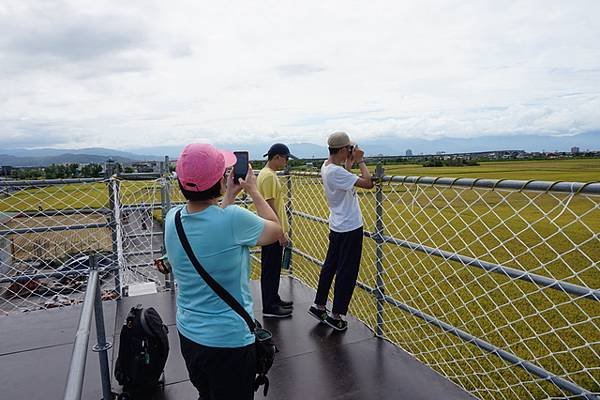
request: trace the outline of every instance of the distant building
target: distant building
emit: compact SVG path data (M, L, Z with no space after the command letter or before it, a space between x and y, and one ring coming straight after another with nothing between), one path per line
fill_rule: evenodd
M142 162L132 162L131 167L139 173L155 173L159 172L160 166L159 168L159 163L155 161L146 161Z
M571 149L571 153L574 154L578 154L580 152L580 148L578 147L572 147Z
M413 153L411 149L407 149L405 154L407 155L405 156L413 156Z

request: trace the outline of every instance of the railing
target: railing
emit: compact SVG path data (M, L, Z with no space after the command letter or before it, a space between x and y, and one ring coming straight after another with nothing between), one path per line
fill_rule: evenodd
M93 312L95 319L97 343L93 348L93 351L98 352L99 358L102 387L103 399L108 400L113 398L111 388L108 358L107 352L113 345L106 341L105 329L102 303L99 285L99 270L96 256L89 256L89 273L87 277L87 286L75 339L67 380L65 387L64 400L77 400L81 399L88 347L92 315Z
M373 329L375 334L394 343L477 397L488 399L597 398L600 388L600 269L600 183L582 183L385 176L380 166L374 191L357 190L366 228L360 274L350 311ZM172 205L184 202L175 183L168 176L149 174L112 176L105 179L55 181L1 182L11 193L0 201L0 300L0 310L5 313L85 302L92 283L81 280L88 268L81 261L82 254L95 254L102 269L95 284L102 297L115 298L123 294L123 288L141 282L154 281L159 291L172 288L171 277L161 278L152 267L152 258L162 252L162 220ZM327 249L328 211L319 174L294 173L284 176L294 256L291 274L314 288ZM242 199L244 206L251 206L247 199Z
M22 181L0 181L0 252L0 313L40 309L77 303L83 300L85 286L83 277L77 272L88 268L80 260L91 254L97 254L101 266L105 268L99 283L103 297L116 298L122 295L125 287L150 280L155 282L158 290L169 289L170 277L164 278L152 268L152 258L161 252L162 230L157 213L165 214L171 202L161 203L168 194L163 191L169 182L159 174L125 174L108 176L104 178L62 179Z

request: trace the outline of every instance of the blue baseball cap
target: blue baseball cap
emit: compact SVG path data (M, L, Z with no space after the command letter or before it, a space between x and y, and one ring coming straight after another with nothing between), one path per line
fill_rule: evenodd
M291 154L289 148L285 144L279 143L274 143L270 148L267 153L262 156L264 157L268 156L279 155L286 156L293 159L297 159L298 158Z

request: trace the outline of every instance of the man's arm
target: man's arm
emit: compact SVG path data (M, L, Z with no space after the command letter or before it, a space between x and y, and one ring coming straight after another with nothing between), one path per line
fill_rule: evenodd
M271 198L272 199L267 199L266 201L271 208L276 214L277 212L277 211L275 207L275 200Z
M280 245L283 247L287 246L289 242L289 239L286 232L283 232L283 234L278 240ZM275 213L277 215L277 211L275 205L275 200L273 199L270 199L266 200L267 203Z
M365 152L357 147L354 152L352 159L357 162L361 173L359 179L356 181L355 186L366 189L370 189L374 187L374 183L373 182L372 177L367 167L363 157Z
M361 175L357 181L356 180L355 186L366 189L370 189L374 187L374 183L373 182L372 177L363 159L358 163L361 173Z

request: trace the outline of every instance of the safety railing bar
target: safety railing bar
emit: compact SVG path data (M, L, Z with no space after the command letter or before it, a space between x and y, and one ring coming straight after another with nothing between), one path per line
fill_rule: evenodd
M522 190L550 192L590 194L600 195L600 183L594 182L589 183L579 182L566 182L513 180L482 179L470 178L432 177L404 176L384 176L381 181L409 184L461 187L487 189L495 189Z
M80 209L65 209L63 210L57 209L38 211L15 211L11 218L22 218L27 217L32 218L43 217L58 216L81 214L107 214L111 211L107 208L84 208Z
M75 339L64 395L64 400L78 400L81 398L88 347L90 329L94 307L94 302L99 278L98 271L92 270L90 272L84 300Z
M600 301L600 291L583 286L570 283L521 270L516 269L480 260L416 243L384 235L379 236L369 231L364 231L363 235L376 241L381 241L442 258L448 260L459 262L467 266L477 267L489 272L501 274L516 279L522 280L542 287L556 290L576 296L586 298L591 300ZM324 224L328 224L328 220L298 211L293 211L294 214Z
M157 179L161 177L161 173L119 173L115 176L121 180L152 180Z
M432 177L414 176L394 176L384 175L381 180L384 182L392 182L410 184L441 186L456 186L469 188L527 190L536 191L589 194L600 195L600 182L567 182L512 180L479 179L475 178ZM291 172L292 176L320 178L320 173L316 172Z
M123 256L126 257L136 256L145 255L151 255L158 254L162 253L158 249L156 250L152 249L150 250L137 251L131 252L123 253Z
M599 398L587 390L536 365L502 349L486 341L480 339L464 331L459 329L417 309L398 301L389 296L381 294L375 289L357 280L356 286L378 298L382 298L385 302L424 320L429 323L441 329L458 337L465 342L471 343L482 349L526 370L531 373L541 378L549 381L564 390L587 399L594 400L598 400ZM314 263L320 266L324 265L321 261L297 249L293 249L293 252Z
M96 223L94 224L84 224L66 225L62 225L43 227L39 227L17 228L12 229L0 230L0 236L15 234L41 233L52 232L64 231L77 230L87 229L102 228L111 227L110 223Z
M124 236L124 238L132 238L145 237L158 236L162 236L164 232L160 231L152 231L154 232L138 233L134 233L136 234L130 233L126 233Z
M139 203L137 204L130 204L122 205L121 207L121 211L140 211L140 209L147 210L160 210L162 206L158 205L146 205Z
M41 186L60 185L67 184L86 183L90 183L105 182L107 178L72 178L68 179L57 179L35 180L26 180L0 181L0 187L34 187Z
M60 278L78 276L86 276L90 273L88 269L83 269L85 270L80 270L64 272L53 272L33 274L26 274L0 278L0 283L13 283L25 280L43 279L54 278ZM97 270L101 273L113 272L118 270L118 265L113 267L108 267Z
M73 277L80 276L85 276L89 274L89 269L65 272L54 272L34 274L25 274L8 277L4 277L0 278L0 283L12 283L27 280L55 278ZM150 260L144 263L128 264L125 266L129 269L147 267L153 267L153 261ZM98 270L101 274L120 270L118 266L109 267L101 268Z

